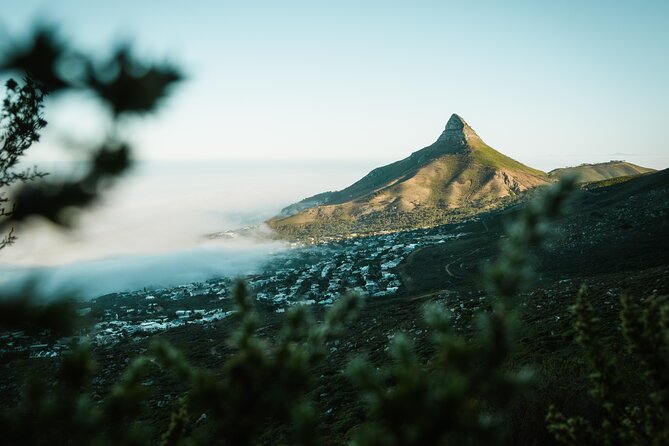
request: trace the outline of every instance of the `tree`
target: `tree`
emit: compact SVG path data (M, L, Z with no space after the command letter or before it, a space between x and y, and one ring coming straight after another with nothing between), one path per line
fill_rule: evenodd
M0 118L0 218L6 218L11 217L13 210L7 190L17 183L24 183L44 177L46 174L40 171L35 167L31 169L17 170L17 166L24 154L35 142L39 141L40 132L47 124L42 115L42 111L45 94L30 77L25 77L23 87L13 79L6 80L6 95L2 103ZM17 240L13 228L10 227L6 234L0 240L0 250Z

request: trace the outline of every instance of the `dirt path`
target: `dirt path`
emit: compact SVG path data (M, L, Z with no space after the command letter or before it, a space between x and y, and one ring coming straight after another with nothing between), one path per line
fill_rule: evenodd
M460 279L462 279L462 277L455 274L450 270L450 267L455 263L460 261L466 257L467 257L476 253L482 249L483 248L477 248L461 256L450 262L445 266L445 270L448 275L453 278Z
M447 274L451 277L455 278L459 278L461 277L457 276L451 272L450 267L455 261L452 261L445 266L445 270Z

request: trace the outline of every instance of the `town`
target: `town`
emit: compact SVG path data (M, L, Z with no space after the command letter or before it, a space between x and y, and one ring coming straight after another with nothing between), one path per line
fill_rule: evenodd
M272 305L277 313L283 313L290 305L331 305L338 296L348 291L354 291L371 298L388 298L402 293L403 285L397 266L410 254L419 248L466 236L468 234L443 227L361 237L354 237L315 244L293 244L291 249L274 254L266 263L262 273L242 278L247 283L257 300ZM150 334L190 324L209 324L228 316L235 311L229 298L232 287L238 278L224 277L201 283L193 283L167 288L121 291L77 303L79 314L89 321L88 328L78 336L56 339L45 334L35 336L19 331L0 333L0 357L13 357L45 358L59 356L73 342L88 342L96 346L113 345L123 341L133 341Z

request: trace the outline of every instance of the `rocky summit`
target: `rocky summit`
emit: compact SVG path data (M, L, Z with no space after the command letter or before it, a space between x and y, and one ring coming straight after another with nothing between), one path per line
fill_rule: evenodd
M451 144L455 147L459 146L463 148L467 146L468 141L476 139L476 140L480 141L480 139L474 130L457 114L453 114L448 121L444 130L438 139L436 143L447 143Z

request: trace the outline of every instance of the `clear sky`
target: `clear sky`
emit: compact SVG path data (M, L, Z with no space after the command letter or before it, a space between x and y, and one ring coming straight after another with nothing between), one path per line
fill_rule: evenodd
M669 167L669 0L462 1L248 1L49 0L0 0L11 4L0 17L0 42L9 36L25 35L35 19L59 24L63 35L83 47L101 55L112 43L130 38L140 54L166 57L183 65L189 77L158 116L140 124L136 136L144 158L361 159L385 161L397 160L435 141L451 113L460 113L491 146L531 166L546 170L565 165L620 159L657 168ZM51 104L47 114L51 127L40 150L53 146L67 128L84 134L91 127L89 106L77 97Z

